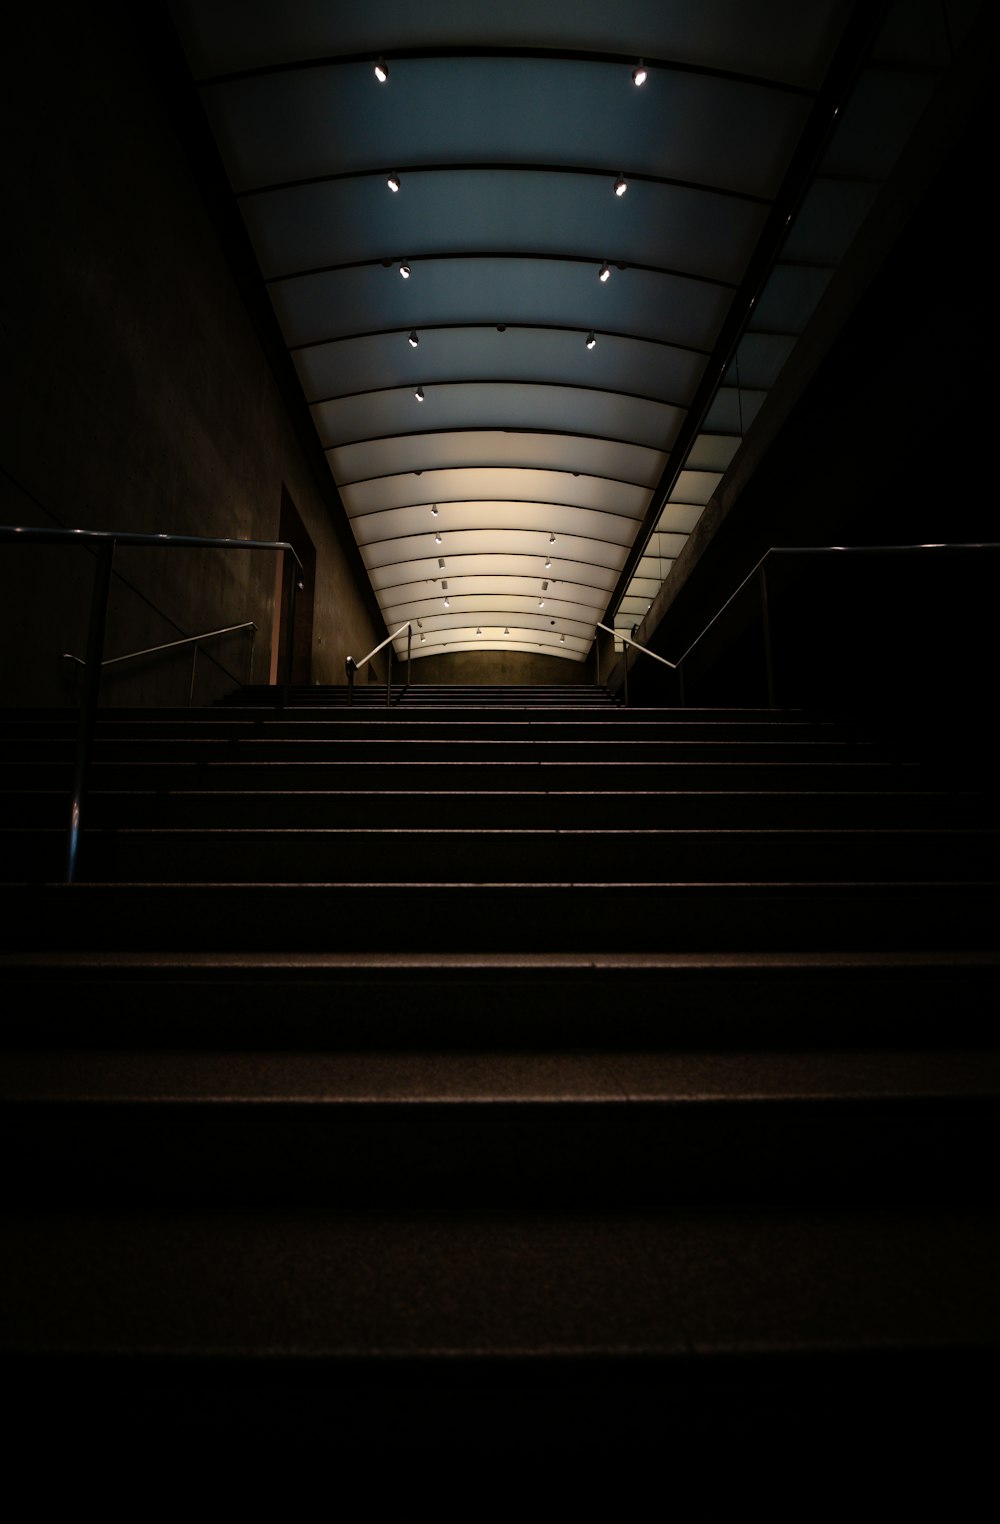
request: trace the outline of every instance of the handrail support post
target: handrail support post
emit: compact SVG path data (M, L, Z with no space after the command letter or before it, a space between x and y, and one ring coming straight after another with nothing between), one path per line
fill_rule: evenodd
M759 576L763 637L766 677L768 707L772 709L776 708L774 670L766 566L761 565Z
M288 706L293 674L296 598L298 582L298 571L296 566L291 563L291 553L289 548L282 551L284 569L288 574L287 629L281 705Z
M76 876L84 794L88 775L99 689L115 548L116 541L112 538L98 545L91 601L86 660L84 670L72 791L65 877L66 884L74 883Z

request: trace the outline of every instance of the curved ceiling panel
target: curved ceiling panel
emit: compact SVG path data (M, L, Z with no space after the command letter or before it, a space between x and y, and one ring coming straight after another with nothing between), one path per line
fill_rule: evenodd
M600 390L628 392L681 407L689 404L706 365L704 355L646 339L625 338L597 328L594 349L585 349L589 332L548 326L508 328L500 334L492 322L476 328L422 326L419 330L398 329L314 345L297 350L293 356L306 399L312 404L362 392L445 381L577 384L582 380ZM415 347L408 341L411 331L418 341Z
M668 8L659 0L626 0L611 11L605 0L575 0L571 8L562 0L510 0L502 7L489 0L441 0L415 8L410 0L383 0L363 6L331 6L328 0L173 0L171 6L197 78L286 64L305 58L384 53L421 48L444 49L456 44L563 51L612 52L669 60L678 64L758 76L804 87L817 87L851 8L845 0L763 0L749 8L744 0L673 0Z
M601 510L641 520L649 503L650 491L616 479L532 469L474 468L415 472L347 485L341 493L350 515L419 504L441 505L449 501L485 499L531 502L538 505L538 527L548 527L547 505L555 504Z
M516 556L523 560L531 560L542 576L558 574L568 561L576 560L620 568L626 559L626 546L613 541L570 535L559 535L553 545L545 532L498 528L492 523L480 528L439 532L428 530L424 535L393 537L366 544L362 550L368 568L396 566L432 557L447 560L448 566L454 566L454 557L487 553Z
M423 504L362 515L354 520L355 535L361 548L400 537L486 528L500 532L513 529L530 531L524 538L526 545L560 543L563 533L630 547L635 538L635 518L573 506L546 503L483 500L446 502L435 505ZM555 532L556 542L549 542L549 534ZM542 522L547 526L545 532L537 529ZM540 543L537 538L540 533L545 537Z
M400 173L397 194L387 188L386 173L324 182L245 197L241 207L266 279L325 269L335 249L337 266L381 261L387 251L398 250L413 260L458 253L464 256L507 255L588 259L610 257L627 264L697 274L704 279L736 284L753 249L766 215L767 205L699 189L634 180L620 198L615 193L616 171L593 175L487 169ZM595 228L607 222L602 245L595 245ZM460 223L453 214L459 204L463 210Z
M173 14L313 423L387 619L432 619L420 649L542 648L578 661L636 561L630 604L642 599L695 524L831 271L841 242L870 203L870 186L832 176L812 189L784 263L753 308L787 213L802 199L822 90L860 5L853 0L671 0L573 0L426 0L422 6L382 0L354 7L309 0L172 0ZM729 362L752 309L754 332L740 371ZM641 89L632 80L640 56L651 66ZM635 540L660 525L641 562Z
M205 99L233 185L240 193L307 180L450 164L558 166L614 177L622 167L634 175L712 186L738 194L769 197L777 190L784 157L800 132L808 110L808 98L758 84L703 74L665 71L655 92L621 92L622 65L534 58L471 58L456 69L453 59L420 58L398 62L375 115L371 113L369 60L243 80L205 91ZM352 141L351 122L370 116L363 144ZM627 139L631 153L624 165L614 157L619 145ZM558 115L547 108L553 94L560 100Z
M641 339L651 339L709 354L732 301L732 288L688 277L617 267L610 231L602 238L598 228L589 260L485 257L410 260L410 279L400 279L400 264L410 258L406 249L387 249L387 265L351 267L273 281L268 289L289 347L393 328L404 334L436 325L501 324L508 328L526 324L575 329L581 336L599 330ZM611 277L602 285L598 275L605 261L611 261Z
M473 466L481 462L496 466L514 465L573 472L612 471L616 479L653 487L662 474L667 456L641 447L574 434L528 434L513 432L467 430L449 434L402 435L396 438L378 439L327 451L334 474L344 486L356 481L372 480L376 474Z
M411 388L369 393L317 405L312 414L325 447L396 437L415 431L478 430L487 459L496 435L481 431L482 418L489 418L495 430L528 429L592 436L604 440L642 445L652 450L672 442L683 416L679 408L626 395L595 391L582 385L556 387L525 384L468 382L459 384L420 385L421 400ZM587 356L584 350L580 370L584 373Z

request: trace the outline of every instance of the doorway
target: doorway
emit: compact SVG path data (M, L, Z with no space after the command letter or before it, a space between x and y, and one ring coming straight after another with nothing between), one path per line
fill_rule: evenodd
M296 598L295 623L292 656L292 682L297 685L308 685L311 680L311 671L316 552L315 547L286 487L282 483L278 539L291 543L303 566ZM275 592L276 617L274 626L276 638L272 639L270 683L275 684L282 679L288 636L288 579L298 570L287 555L279 553L276 571Z

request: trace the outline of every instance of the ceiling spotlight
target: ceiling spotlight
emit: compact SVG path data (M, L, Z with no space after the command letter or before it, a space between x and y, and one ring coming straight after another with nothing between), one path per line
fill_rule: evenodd
M477 627L476 632L477 636L481 636L482 632L481 627Z
M424 643L426 638L424 634L421 633L420 638L420 643Z
M549 539L549 544L555 543L556 538L554 533L550 532Z
M415 397L418 402L423 402L425 398L424 390L422 386L418 386L414 392Z
M401 183L400 178L397 174L393 173L387 177L387 186L391 192L396 193L400 190Z
M442 537L439 531L435 536L435 544L442 544Z
M433 504L431 507L431 512L433 516L437 516L439 511L437 505Z
M619 174L614 184L614 194L619 198L623 197L628 187L627 182L622 174ZM393 184L390 180L390 186Z
M410 266L405 263L401 263L399 267L399 273L404 280L410 278L411 270ZM602 276L603 280L606 277Z
M605 261L602 265L599 272L599 279L602 283L606 283L609 279L611 274L611 268L608 262ZM401 274L403 269L405 267L401 267ZM407 274L409 273L407 268Z
M418 336L415 330L411 330L408 336L408 342L410 347L414 348L418 347L419 341Z
M444 608L450 608L450 600L445 596L444 603Z
M538 606L539 608L543 608L545 606L544 601L545 600L540 598L539 601Z
M560 637L560 643L565 643L565 634L561 634Z
M379 56L374 65L374 71L376 79L381 85L387 81L388 73L384 58Z
M503 632L505 636L509 636L510 632L509 627L505 627Z
M439 569L444 569L445 565L445 559L438 557L438 563Z
M502 323L498 323L496 327L497 332L502 333L506 331L506 324Z
M543 580L542 585L542 592L546 591L548 588L548 580Z
M641 87L646 81L648 77L648 71L641 58L631 75L633 84L637 87Z
M418 628L422 628L422 621L423 620L419 619L416 621Z
M547 570L551 568L551 559L547 559L544 565L545 569Z
M586 341L586 347L589 352L594 349L596 345L596 339L594 331L589 331Z

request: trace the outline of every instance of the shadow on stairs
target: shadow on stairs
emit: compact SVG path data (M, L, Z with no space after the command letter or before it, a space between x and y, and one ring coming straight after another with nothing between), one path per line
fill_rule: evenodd
M114 1441L151 1457L168 1444L211 1453L250 1441L352 1472L400 1459L431 1470L453 1456L593 1484L630 1474L788 1456L892 1470L921 1450L944 1473L988 1454L990 1419L980 1393L996 1383L1000 1254L996 1215L997 804L988 793L841 718L791 711L621 710L604 695L430 694L382 711L309 694L281 709L248 692L213 710L101 711L78 884L57 883L75 722L67 712L8 713L2 725L5 1234L0 1322L21 1451Z

